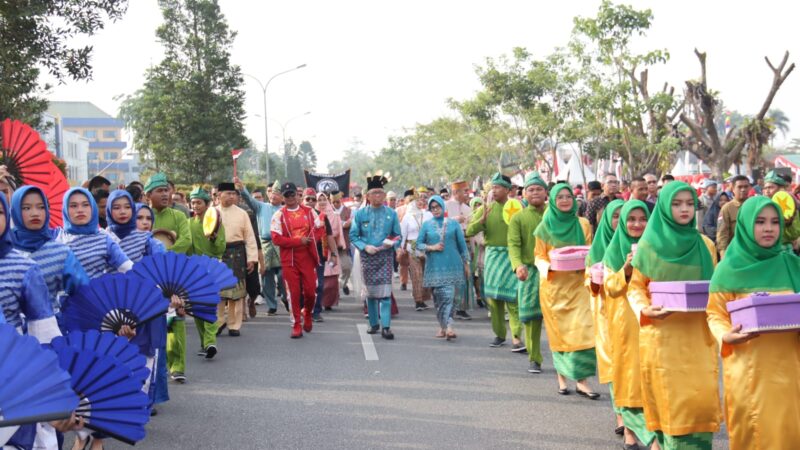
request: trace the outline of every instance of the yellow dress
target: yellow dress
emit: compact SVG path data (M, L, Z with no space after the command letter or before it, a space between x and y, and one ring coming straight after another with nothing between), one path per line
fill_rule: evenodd
M800 447L800 332L779 332L762 334L758 337L742 344L732 345L722 343L722 338L732 327L726 303L751 295L744 293L716 293L710 293L707 311L707 319L712 333L721 349L723 364L724 393L726 420L731 450L764 450L796 448Z
M611 353L612 379L612 385L615 407L639 408L643 407L641 387L641 374L639 358L639 323L628 302L627 296L628 290L628 282L623 268L614 273L610 267L604 266L604 286L607 317L610 323L609 332Z
M652 320L641 314L642 309L651 304L649 289L650 279L634 268L628 288L628 301L640 324L639 347L643 401L647 428L673 436L679 436L697 433L709 433L718 431L721 423L721 414L718 384L718 369L717 344L708 327L705 314L701 312L687 313L675 313L662 320ZM717 261L713 241L702 235L715 266Z
M550 347L552 351L563 352L574 352L582 350L591 349L595 346L594 328L588 292L584 285L584 273L579 271L569 272L561 272L549 271L550 260L549 253L554 247L538 238L534 250L536 267L540 268L540 273L547 273L547 277L542 277L540 281L540 301ZM579 218L584 234L586 245L590 245L592 238L591 226L585 218Z
M612 382L612 344L609 332L609 319L607 302L603 288L601 285L596 293L592 289L591 274L591 268L587 267L585 271L585 286L589 295L590 304L592 312L595 337L595 350L597 361L598 379L599 383L604 384Z

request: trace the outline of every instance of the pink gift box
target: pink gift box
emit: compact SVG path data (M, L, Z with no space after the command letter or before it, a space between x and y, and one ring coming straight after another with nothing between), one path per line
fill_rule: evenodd
M678 312L692 312L705 311L708 303L709 281L678 281L674 282L650 282L649 289L653 306L661 306L664 310Z
M591 281L595 284L599 285L603 285L604 279L604 267L602 262L595 264L591 266L590 270L591 274Z
M551 265L550 269L554 271L584 271L586 266L585 261L590 249L589 246L568 246L549 251Z
M764 293L756 293L751 296L727 303L727 308L731 316L731 321L734 326L741 324L743 332L775 332L800 330L800 294L771 295Z

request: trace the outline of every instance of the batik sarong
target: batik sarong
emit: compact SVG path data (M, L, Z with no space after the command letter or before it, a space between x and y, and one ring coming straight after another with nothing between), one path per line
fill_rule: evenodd
M392 289L393 261L393 249L385 249L379 251L373 255L363 252L360 253L363 282L366 289L367 298L375 299L390 298Z
M225 252L221 260L232 270L234 275L237 279L237 284L235 287L223 290L219 293L222 298L233 300L238 300L246 296L246 291L247 261L245 243L241 241L227 243Z

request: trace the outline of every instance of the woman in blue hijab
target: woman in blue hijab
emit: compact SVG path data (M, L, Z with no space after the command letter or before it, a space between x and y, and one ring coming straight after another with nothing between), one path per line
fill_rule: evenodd
M25 253L38 264L46 283L50 301L60 329L64 333L65 329L61 319L62 295L73 295L80 286L88 283L89 279L82 266L69 247L54 240L49 226L50 222L49 206L47 198L43 191L38 187L27 185L15 191L12 197L11 217L15 226L11 231L11 236L15 249Z
M165 246L151 237L151 233L137 230L137 214L140 209L126 190L115 190L110 193L106 207L106 214L108 225L107 231L118 239L118 244L127 257L135 263L141 260L144 256L166 252Z
M417 241L417 249L425 253L427 258L423 280L423 286L432 288L434 301L440 328L435 337L450 340L457 337L453 329L453 305L456 287L464 284L470 275L470 258L463 232L459 223L452 219L445 218L445 201L437 195L428 199L428 208L433 217L422 224Z
M133 264L109 234L99 228L98 208L90 192L85 189L77 187L69 190L64 196L63 205L64 228L59 232L56 240L69 246L72 250L90 279L96 278L104 273L117 271L126 272L131 269Z

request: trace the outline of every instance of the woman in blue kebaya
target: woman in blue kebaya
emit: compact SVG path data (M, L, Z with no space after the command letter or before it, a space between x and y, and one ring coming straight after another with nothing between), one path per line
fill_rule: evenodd
M98 208L90 192L82 188L72 188L65 194L63 204L64 227L59 232L56 240L70 247L91 280L107 272L126 272L131 269L133 264L110 235L98 227Z
M131 195L126 190L115 190L110 193L106 208L106 215L108 223L107 232L118 239L118 244L127 257L135 263L141 260L144 256L162 253L166 251L162 243L152 237L151 233L137 230L137 223L136 206Z
M435 337L450 339L457 338L453 328L452 313L456 287L462 285L470 274L470 260L469 253L460 224L454 220L445 218L445 201L437 195L428 200L428 208L433 217L422 224L417 241L417 249L426 253L426 260L423 282L423 287L432 288L434 301L440 328Z
M12 197L11 217L15 226L11 231L11 237L15 248L24 253L37 263L46 283L51 304L63 334L65 330L61 318L61 310L63 298L75 293L78 287L89 282L88 278L80 263L67 245L55 241L49 228L50 218L48 200L41 189L34 186L26 185L15 191Z

